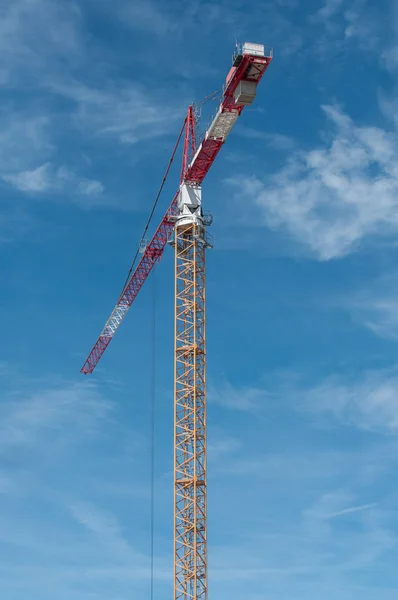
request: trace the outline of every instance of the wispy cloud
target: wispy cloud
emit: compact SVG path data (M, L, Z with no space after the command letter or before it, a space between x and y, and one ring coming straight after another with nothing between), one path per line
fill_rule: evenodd
M226 381L218 385L209 385L208 397L210 402L232 410L254 412L263 409L266 405L270 395L265 389L258 388L249 386L245 387L233 386L230 382Z
M163 102L164 98L155 99L142 84L126 82L115 83L109 80L105 87L99 88L72 80L59 82L53 81L50 87L52 92L70 100L74 103L74 109L71 114L73 124L86 135L113 138L124 144L132 144L144 139L152 138L174 130L177 122L182 120L184 112L181 106L175 105L171 109Z
M341 8L345 1L346 0L326 0L316 13L314 18L321 20L328 19L336 14Z
M398 340L398 299L395 295L390 297L376 297L356 306L352 306L351 311L362 320L363 324L379 336L384 338Z
M16 172L2 175L2 179L20 191L35 195L40 195L40 198L44 198L50 193L70 192L73 201L81 202L81 196L86 196L90 198L90 204L95 203L97 198L97 203L103 203L102 195L104 191L104 186L100 181L80 178L66 167L60 167L56 168L50 163L45 163L34 169Z
M287 230L291 236L309 249L315 257L321 260L328 260L344 256L356 250L361 242L372 236L388 236L398 231L398 187L397 178L398 140L396 134L379 128L358 126L337 107L324 105L323 109L332 127L326 145L310 150L297 152L280 172L270 177L270 183L264 183L257 177L236 177L232 181L242 193L251 199L265 225L273 229Z
M356 427L366 430L389 434L398 431L398 375L397 369L393 368L376 371L369 371L349 377L335 375L325 378L320 384L299 391L299 395L302 399L302 407L319 414L327 414L329 419L333 418L338 423Z
M135 552L124 536L115 516L108 511L101 510L87 502L77 502L71 505L70 510L73 517L90 532L95 535L96 539L111 557L118 562L130 563L139 559L142 564L143 557ZM144 564L145 572L148 566Z
M149 0L144 2L138 1L132 3L123 1L120 4L117 13L122 22L133 30L148 31L152 34L163 35L171 33L177 29L179 23L166 12L162 6Z
M50 179L49 170L50 166L48 162L35 169L22 171L15 174L3 175L3 180L11 184L21 191L38 192L46 191L52 187Z
M372 282L370 289L357 292L357 293L342 299L341 303L342 307L350 313L353 319L369 329L376 335L387 339L394 340L398 340L398 283L394 277L384 277Z
M313 31L315 38L309 44L320 60L328 59L332 54L341 56L349 50L359 50L380 58L385 48L385 31L389 28L388 19L384 24L380 11L376 11L368 0L325 0L320 8L309 16L309 22L317 29Z
M305 516L314 519L321 521L327 521L342 516L368 510L377 506L377 503L359 504L354 506L350 505L355 499L352 493L346 490L333 490L335 491L326 493L317 498L316 502L311 507L305 511Z
M53 145L51 139L51 121L48 115L45 115L39 111L18 110L11 105L9 106L3 106L0 116L0 148L1 172L14 171L35 167L38 161L45 159L51 155L53 151Z
M266 476L267 486L258 486L259 470L254 478L250 470L243 476L247 482L251 481L249 494L235 492L236 498L232 510L220 504L218 518L224 526L235 512L234 537L240 541L233 548L229 540L214 547L212 557L214 580L221 585L228 577L233 579L237 588L250 578L253 598L260 598L265 589L277 599L292 595L302 600L308 597L333 598L338 592L344 600L353 598L364 573L369 568L391 569L396 551L396 537L388 509L394 505L393 499L388 500L372 488L357 488L358 476L366 465L358 454L342 453L342 468L328 473L330 462L328 455L313 452L313 468L311 478L311 456L307 457L306 467L303 471L295 459L302 458L299 449L289 452L270 479ZM243 497L251 508L250 512L239 510ZM364 597L372 600L373 590ZM371 498L372 502L363 502L364 498ZM346 479L349 485L339 486ZM380 499L385 506L381 510ZM318 471L324 474L320 479Z
M398 68L398 43L397 45L393 45L386 49L382 54L382 59L387 69L393 72Z
M239 449L241 445L239 439L233 437L225 434L219 429L213 428L209 433L208 443L207 445L209 460L212 461L216 461L230 455Z
M296 148L296 141L292 138L286 135L278 133L272 133L250 128L241 125L237 133L243 137L251 139L256 139L264 141L272 148L277 150L286 151L290 151Z
M388 21L385 26L384 30L383 47L381 53L381 64L394 75L396 75L398 64L398 7L396 2L391 2L387 13Z
M253 412L261 418L261 409L269 408L269 416L279 410L297 411L304 415L310 415L322 418L321 424L336 427L354 427L368 431L390 435L398 432L398 367L394 366L388 368L361 370L342 374L334 373L320 377L294 371L269 374L263 386L259 384L249 388L235 388L228 382L216 388L209 387L209 401L233 410ZM262 468L271 470L275 467L269 456L258 460ZM249 467L243 462L242 469L257 469L255 460ZM234 470L240 469L238 460L233 466ZM303 467L296 470L303 474ZM276 461L276 470L280 469Z
M331 518L339 517L342 516L356 513L364 511L369 510L376 507L378 503L371 503L369 504L365 504L351 507L343 509L331 515Z
M48 438L67 436L71 433L76 436L92 435L98 431L98 426L105 418L109 419L111 414L111 404L102 396L94 383L86 383L60 386L30 393L22 389L19 393L15 390L9 396L4 398L0 408L0 412L3 425L0 436L0 449L7 450L13 447L28 447Z
M385 528L384 523L386 519L385 515L376 509L377 503L362 504L346 507L347 502L357 499L355 494L348 489L342 489L329 491L318 496L314 502L303 513L302 525L304 530L315 545L329 546L331 553L320 558L321 563L332 568L337 568L337 572L347 572L370 565L380 558L386 550L391 550L395 545L396 540L393 531ZM339 528L340 520L343 516L360 526L359 533L350 534L350 529L341 532ZM362 546L366 540L370 541L371 547Z

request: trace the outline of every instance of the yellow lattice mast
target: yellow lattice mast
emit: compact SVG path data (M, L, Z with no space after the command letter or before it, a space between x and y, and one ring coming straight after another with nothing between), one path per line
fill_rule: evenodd
M186 180L187 168L195 150L195 123L193 107L188 107L181 178L173 242L175 253L175 333L174 458L174 600L207 600L207 530L206 526L207 492L206 469L206 380L205 257L206 248L210 246L206 228L212 220L203 214L201 203L201 189L200 184Z
M208 243L200 203L194 208L192 204L181 205L181 212L175 228L175 436L174 489L175 511L174 521L175 533L174 549L175 587L174 600L205 600L207 596L206 471L206 341L205 318L205 253ZM200 196L200 189L196 188L189 199L186 186L181 195L190 201Z

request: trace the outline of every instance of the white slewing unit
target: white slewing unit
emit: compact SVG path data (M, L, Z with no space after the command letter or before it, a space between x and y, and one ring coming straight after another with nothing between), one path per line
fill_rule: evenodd
M186 183L182 183L180 187L178 199L178 222L181 226L185 221L190 223L202 220L201 206L202 204L202 193L201 186L194 185L190 185Z

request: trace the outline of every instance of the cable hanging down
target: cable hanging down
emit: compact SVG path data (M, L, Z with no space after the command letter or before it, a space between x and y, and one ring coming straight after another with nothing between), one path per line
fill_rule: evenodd
M156 299L156 267L152 273L152 343L151 356L152 360L151 371L151 397L150 420L150 600L154 600L154 550L155 528L155 438L155 421L156 399L156 379L157 375L156 364L156 353L157 333L156 310L157 306Z
M133 270L143 242L151 221L159 199L166 181L183 133L188 119L185 117L178 137L170 159L157 194L145 227L140 239L137 249L124 284L120 296L122 296ZM221 88L213 92L205 97L200 101L194 104L199 110L203 105L212 100L217 100L223 89ZM201 117L197 114L197 120Z
M186 116L185 118L175 145L160 186L158 191L149 216L139 242L134 258L125 281L123 287L120 297L122 296L126 288L128 282L132 273L139 253L147 231L151 222L156 207L164 186L180 142L183 133L186 125Z

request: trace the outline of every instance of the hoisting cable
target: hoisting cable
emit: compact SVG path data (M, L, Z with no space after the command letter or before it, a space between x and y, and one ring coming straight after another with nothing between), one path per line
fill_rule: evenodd
M156 265L152 273L152 281L153 285L152 290L152 371L151 394L150 429L151 444L150 459L150 470L151 474L150 489L150 600L154 599L154 534L155 482L155 419L156 397L156 377L157 373L156 366L156 343L157 339L156 306Z
M132 263L122 289L119 299L125 291L126 287L132 273L143 242L147 231L149 227L160 196L163 190L168 175L176 153L183 133L186 125L187 118L185 118L182 125L180 132L164 175L153 205L148 219L141 237ZM224 89L220 88L202 99L196 106L200 107L207 103L208 101L217 99L218 94Z
M142 244L151 221L159 199L166 181L173 161L179 145L186 124L187 118L185 118L182 126L176 143L169 161L159 189L157 194L148 219L141 237L132 263L127 276L121 293L119 298L119 300L126 288L128 282L133 271Z
M218 99L218 95L223 91L223 88L221 88L204 97L200 102L196 103L194 103L198 106L202 106L211 100L216 100Z

